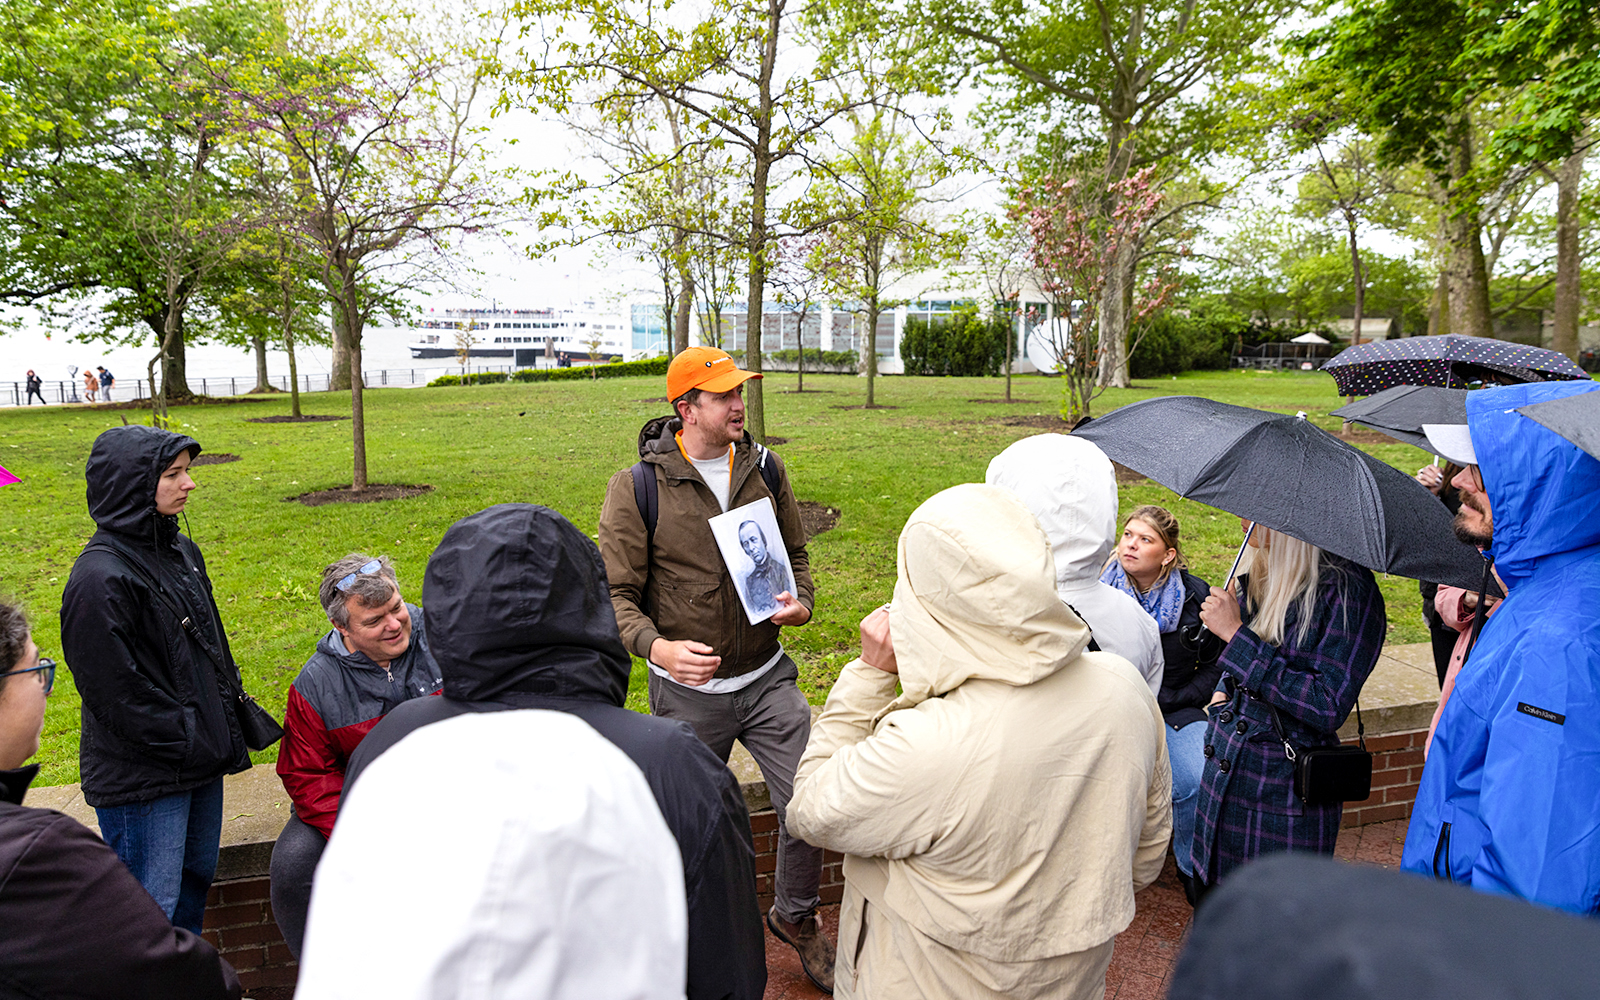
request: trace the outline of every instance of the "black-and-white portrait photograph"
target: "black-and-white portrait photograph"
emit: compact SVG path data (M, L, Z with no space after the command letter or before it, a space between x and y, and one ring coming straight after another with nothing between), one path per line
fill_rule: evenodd
M776 596L785 592L793 594L796 586L771 499L763 499L728 511L709 520L723 558L734 580L748 618L752 624L768 619L781 608Z

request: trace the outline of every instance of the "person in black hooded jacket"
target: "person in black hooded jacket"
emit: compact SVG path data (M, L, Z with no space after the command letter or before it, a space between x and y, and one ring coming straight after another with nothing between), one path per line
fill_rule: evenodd
M75 562L64 592L60 618L63 652L81 698L80 771L84 801L96 808L102 836L176 925L199 934L220 843L223 776L251 766L229 693L241 687L198 546L179 532L177 517L194 485L187 468L201 448L193 438L153 428L130 425L110 429L96 438L86 468L88 507L99 529Z
M639 766L681 851L688 908L688 1000L755 1000L763 995L766 979L764 937L755 892L754 855L746 807L735 777L685 723L636 713L623 709L632 662L621 642L601 558L595 545L553 509L527 504L497 505L454 523L430 558L423 583L423 616L443 681L443 697L416 699L399 705L374 727L351 756L346 772L344 802L365 766L410 733L428 724L468 713L521 709L560 710L580 717Z

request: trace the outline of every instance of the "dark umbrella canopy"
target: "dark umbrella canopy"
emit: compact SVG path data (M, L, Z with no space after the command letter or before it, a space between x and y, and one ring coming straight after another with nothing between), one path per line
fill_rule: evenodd
M1299 539L1377 571L1476 589L1481 582L1483 562L1477 551L1454 538L1449 510L1415 480L1300 418L1235 406L1197 397L1176 396L1153 399L1128 405L1079 428L1074 434L1096 443L1109 457L1192 500L1218 508Z
M1372 428L1399 441L1433 451L1422 429L1423 424L1467 424L1465 405L1467 390L1427 386L1405 385L1390 388L1332 411L1331 415Z
M1588 374L1559 352L1498 340L1452 334L1379 341L1347 348L1321 368L1334 377L1340 396L1366 396L1399 385L1437 386L1464 389L1469 382L1487 379L1517 383L1533 381L1589 378Z
M1575 444L1590 455L1600 459L1600 391L1592 391L1518 408L1517 412L1537 422Z

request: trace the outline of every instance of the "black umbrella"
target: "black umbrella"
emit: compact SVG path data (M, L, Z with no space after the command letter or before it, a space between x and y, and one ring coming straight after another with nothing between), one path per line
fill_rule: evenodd
M1176 396L1131 403L1072 432L1097 444L1110 458L1190 499L1218 508L1299 539L1377 571L1476 589L1482 578L1483 561L1475 549L1455 539L1448 509L1414 479L1300 418L1235 406L1197 397Z
M1517 412L1532 419L1570 441L1592 456L1600 459L1600 391L1591 391L1518 408Z
M1332 411L1332 415L1367 426L1397 440L1429 451L1433 450L1421 428L1425 424L1467 424L1465 402L1467 390L1427 386L1405 385L1390 388Z
M1347 348L1321 368L1334 377L1340 396L1367 396L1398 385L1426 385L1465 389L1471 381L1523 382L1587 378L1591 377L1560 352L1499 340L1450 334L1379 341Z

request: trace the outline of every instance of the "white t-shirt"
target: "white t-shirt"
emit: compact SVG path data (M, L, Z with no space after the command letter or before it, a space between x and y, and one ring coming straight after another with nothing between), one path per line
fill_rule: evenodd
M690 462L713 492L724 512L728 510L730 500L731 478L731 470L734 446L730 444L727 455L704 460L689 457Z

